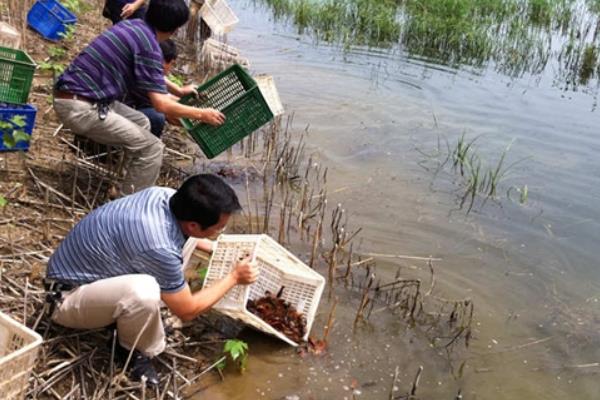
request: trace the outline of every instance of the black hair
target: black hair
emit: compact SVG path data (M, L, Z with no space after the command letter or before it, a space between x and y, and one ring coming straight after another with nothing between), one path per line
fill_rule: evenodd
M189 18L189 9L184 0L151 0L146 12L145 19L148 24L157 30L163 32L173 32L178 28L184 25Z
M160 47L162 51L163 57L164 62L168 63L176 59L178 55L177 47L174 41L170 39L167 39L167 40L160 42Z
M214 175L208 174L198 174L187 179L170 199L169 206L171 211L179 221L191 221L199 223L202 229L206 229L217 224L220 218L221 214L230 214L242 209L241 208L238 198L234 190L220 178Z

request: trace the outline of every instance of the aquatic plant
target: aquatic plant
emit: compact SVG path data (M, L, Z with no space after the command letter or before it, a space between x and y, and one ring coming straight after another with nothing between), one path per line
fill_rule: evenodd
M512 77L519 77L525 74L540 74L550 61L558 61L561 78L556 80L562 87L573 88L587 83L598 76L597 50L597 27L600 23L600 0L348 0L263 0L272 10L276 19L288 18L297 28L299 33L308 33L318 40L340 44L346 49L356 45L364 45L388 48L396 46L410 55L429 58L436 62L458 67L464 64L478 69L490 66Z
M315 35L318 39L333 42L340 41L344 44L388 45L397 41L400 33L400 23L397 17L398 2L391 0L327 0L323 1L315 0L265 0L271 7L276 18L289 17L297 27L300 34L309 31Z
M476 148L475 143L479 137L478 136L468 141L464 133L458 138L454 147L452 149L448 144L448 155L445 159L452 162L452 170L457 173L462 177L462 194L460 197L460 209L466 209L467 214L471 211L475 203L477 197L483 198L483 205L489 199L497 199L499 192L500 184L514 166L528 158L521 159L507 165L506 162L507 157L514 140L510 142L502 152L495 164L489 164L485 163ZM512 187L507 190L507 197L510 197L510 192L512 189L517 190L520 194L520 203L523 204L527 201L528 193L527 185L522 188L516 188ZM440 167L441 169L448 161L444 161Z
M223 352L225 356L217 368L222 369L225 367L227 358L231 359L236 365L240 372L244 372L247 368L248 354L248 344L242 340L236 339L231 339L226 341L223 348Z

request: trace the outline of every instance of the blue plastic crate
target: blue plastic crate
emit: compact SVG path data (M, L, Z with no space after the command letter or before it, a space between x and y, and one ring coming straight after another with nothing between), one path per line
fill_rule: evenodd
M19 128L13 124L13 129L9 129L9 133L11 136L14 129L22 129L30 138L35 124L35 120L37 109L31 105L25 104L21 105L8 103L0 103L0 121L8 122L16 116L23 116L25 127ZM4 151L25 150L29 149L30 141L18 141L14 147L6 147L4 141L4 135L7 130L0 127L0 152Z
M47 39L56 41L61 39L61 34L65 33L68 25L76 23L77 17L56 0L37 0L28 13L27 20L29 25Z

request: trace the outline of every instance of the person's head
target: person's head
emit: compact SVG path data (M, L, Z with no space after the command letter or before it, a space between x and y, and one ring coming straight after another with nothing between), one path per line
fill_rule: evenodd
M160 47L162 51L163 57L163 62L164 74L167 75L169 74L171 69L174 65L178 55L177 48L175 43L172 39L167 39L167 40L160 42Z
M169 203L170 209L177 219L184 234L190 236L203 238L216 236L223 231L232 213L242 210L235 191L219 177L209 174L199 174L188 178L171 198Z
M184 0L151 0L146 12L145 17L146 22L156 30L158 35L164 38L167 38L174 33L177 29L185 24L189 18L189 9Z

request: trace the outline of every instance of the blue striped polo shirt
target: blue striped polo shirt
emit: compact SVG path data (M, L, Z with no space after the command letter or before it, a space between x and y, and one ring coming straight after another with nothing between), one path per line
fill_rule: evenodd
M169 207L169 199L176 192L171 188L152 187L136 193L108 203L91 212L78 223L66 237L49 260L47 274L49 278L77 284L89 283L97 280L129 274L148 274L156 279L162 291L172 293L181 290L185 284L182 269L182 249L186 239Z
M72 93L95 100L121 100L127 92L136 89L146 93L150 92L167 93L164 75L162 53L154 31L144 20L137 19L123 21L106 30L92 41L71 63L62 75L57 80L56 89Z

